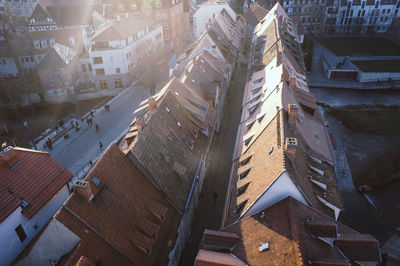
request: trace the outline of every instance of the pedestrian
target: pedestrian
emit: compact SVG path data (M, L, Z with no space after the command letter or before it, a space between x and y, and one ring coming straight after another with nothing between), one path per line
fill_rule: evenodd
M94 113L91 109L90 114L92 118L94 115Z
M89 122L90 118L87 118L86 121L89 126L90 122L90 120Z
M99 145L101 151L103 147L103 145L101 141L100 140Z
M94 165L93 164L92 160L90 160L89 163L90 166Z

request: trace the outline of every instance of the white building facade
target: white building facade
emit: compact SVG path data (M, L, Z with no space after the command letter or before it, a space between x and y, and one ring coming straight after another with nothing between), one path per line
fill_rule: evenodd
M91 61L91 69L87 69L93 77L97 88L102 89L117 89L129 87L132 83L136 65L139 59L156 47L163 44L163 30L161 25L154 26L147 26L137 31L133 31L125 36L121 36L117 38L113 38L106 40L100 37L101 41L96 41L100 35L95 35L91 42L91 46L89 52L89 57ZM113 28L113 25L108 26Z
M70 193L67 185L64 185L53 198L30 219L29 219L22 214L22 208L21 206L16 209L4 220L0 224L0 265L9 265L29 244L32 240L51 219L52 217L68 197Z

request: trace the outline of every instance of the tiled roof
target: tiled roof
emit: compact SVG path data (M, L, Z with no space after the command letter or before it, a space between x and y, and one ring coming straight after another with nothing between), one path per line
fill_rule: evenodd
M15 153L17 160L15 161L21 163L11 168L4 159L0 156L0 222L7 218L20 205L22 209L22 214L29 219L33 217L44 205L48 203L61 188L66 185L68 180L72 177L71 173L61 165L46 152L42 152L15 147L11 150ZM29 204L27 208L22 207L22 199Z
M105 265L165 265L169 252L176 237L177 230L181 217L161 192L154 187L141 172L119 149L113 142L83 181L87 181L92 195L89 201L83 192L77 188L57 214L56 218L81 238L81 242L71 255L68 265L75 263L82 255L93 262L100 262Z
M129 36L131 36L137 32L141 31L146 29L146 27L150 27L154 23L149 19L145 19L141 18L140 20L136 19L126 19L124 18L119 21L114 21L109 25L101 29L92 37L91 41L96 42L106 41L119 40L125 40Z
M192 183L194 179L200 160L202 154L205 150L207 137L202 134L197 134L199 127L196 122L196 117L192 113L188 111L187 106L182 104L179 92L174 90L174 86L167 84L162 90L163 93L157 101L157 105L154 111L146 112L143 116L145 122L138 136L130 146L131 154L128 155L142 170L158 189L162 190L167 196L172 203L180 212L184 211ZM176 171L175 165L181 165L186 171ZM179 89L185 89L187 86L180 86ZM170 81L174 83L178 81L177 80ZM208 109L206 113L210 113Z
M183 83L190 87L199 94L205 99L213 101L216 97L217 93L217 86L222 91L218 92L222 95L227 88L225 85L227 77L225 73L224 65L227 66L227 64L223 61L218 60L206 51L204 51L192 59L186 66L186 68L180 79Z
M276 198L269 198L274 184L278 184L277 180L282 180L289 177L305 202L311 206L337 219L341 206L336 179L332 163L334 161L328 137L322 117L317 108L313 94L309 91L305 77L293 64L293 58L288 56L292 51L290 50L269 54L268 64L252 74L250 81L246 84L243 103L241 120L238 135L238 142L235 150L230 189L226 204L225 216L227 225L260 209L260 197L268 198L264 204L272 204ZM269 15L256 28L261 32L263 28L267 33L264 38L254 38L253 49L270 50L284 41L275 34L276 27L281 23ZM285 146L290 138L296 138L296 155L292 156ZM287 187L279 189L281 194L289 195L294 191ZM296 111L290 114L288 108L291 104L295 106Z
M253 2L250 6L250 8L246 10L244 16L248 24L254 26L258 24L260 20L261 20L267 15L268 11L268 10L263 7L258 3L257 2Z
M264 210L224 228L222 232L235 234L241 238L233 248L222 250L214 249L219 246L218 239L213 234L213 247L202 245L200 248L230 253L249 265L265 265L265 261L270 265L302 265L306 264L319 265L348 265L354 261L366 261L377 262L381 261L378 241L369 235L363 235L351 229L316 210L307 206L293 198L289 197ZM208 242L211 230L206 230L203 237L203 243ZM269 244L265 251L260 250L262 244ZM314 225L319 223L319 230L312 230ZM332 229L336 230L338 235L331 235ZM225 236L219 238L221 243L225 242ZM338 244L330 245L331 241Z

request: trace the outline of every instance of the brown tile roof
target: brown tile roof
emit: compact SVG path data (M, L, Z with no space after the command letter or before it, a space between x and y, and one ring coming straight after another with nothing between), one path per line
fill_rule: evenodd
M129 156L156 186L156 187L164 192L175 207L182 213L185 209L191 187L203 152L205 151L207 138L204 134L198 134L200 126L195 122L197 118L190 110L199 112L198 108L191 103L192 106L189 109L186 99L181 98L182 94L175 90L174 85L178 84L175 78L163 88L155 110L151 112L145 112L143 116L145 121L139 134L135 141L131 144L130 149L131 153ZM187 92L185 95L200 104L205 102ZM176 162L183 166L185 171L175 171L173 167ZM182 92L188 88L185 86L177 86L176 88ZM205 114L211 112L206 109Z
M21 206L22 210L22 214L29 219L33 217L45 204L49 202L58 191L72 178L72 174L54 159L48 153L16 147L6 154L15 153L14 167L10 167L2 156L0 156L0 222L7 218L14 210ZM25 208L20 205L24 199L29 205Z
M230 253L249 265L265 265L265 261L270 265L302 265L306 264L327 265L351 265L341 253L347 252L346 257L352 260L380 262L379 244L378 241L368 235L363 235L351 229L316 210L307 206L292 198L289 197L260 212L222 229L226 233L234 233L242 238ZM333 243L340 242L343 237L346 241L355 241L351 249L343 246L339 247L340 251L334 246L324 242L324 239L315 236L315 232L310 231L309 223L325 225L335 225L338 231L338 237L324 238L328 241L333 239ZM259 251L259 246L266 243L270 246L264 251ZM318 232L329 235L330 229L322 230L321 226ZM363 246L366 252L361 252ZM207 237L205 233L203 243ZM224 237L220 241L225 242ZM214 239L215 243L219 239ZM208 249L202 246L203 249Z
M225 213L225 219L228 224L245 215L247 211L253 212L261 207L257 202L261 196L268 197L269 190L277 179L289 177L307 203L311 206L327 214L337 218L341 207L341 203L334 171L332 164L333 158L327 133L321 115L316 107L314 96L309 92L304 74L298 72L290 57L282 56L272 53L268 65L253 74L245 89L245 94L243 102L242 115L234 157L230 188L227 199ZM256 49L274 50L273 45L283 42L276 33L277 25L281 23L277 18L269 15L258 29L267 32L266 38L260 39L254 43ZM285 147L285 142L292 137L297 137L297 152L295 158L290 158ZM298 106L295 124L289 123L288 104L294 104ZM291 190L285 187L280 190L289 194Z
M231 254L229 254L200 249L198 254L196 257L195 262L195 266L246 266L247 264L241 261L237 258Z
M268 10L263 7L258 3L257 2L253 2L250 6L250 8L245 10L244 16L246 20L246 21L249 25L254 26L256 25L267 15L268 11Z
M180 79L182 82L195 91L205 99L212 101L214 101L216 97L217 93L217 87L219 87L219 93L223 94L227 88L226 83L227 78L226 71L228 65L225 61L221 61L211 55L208 51L205 50L191 60L186 66L185 70Z
M113 142L83 181L87 182L93 196L91 200L88 199L79 187L64 204L55 217L81 238L81 243L70 257L70 263L74 263L83 255L93 262L100 262L106 265L129 265L133 264L146 265L165 265L169 252L176 237L177 230L181 217L161 192L154 187L141 172L119 149Z

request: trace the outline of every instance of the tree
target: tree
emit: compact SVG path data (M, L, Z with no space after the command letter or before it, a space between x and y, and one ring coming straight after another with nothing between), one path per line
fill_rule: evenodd
M131 77L132 81L136 80L140 84L149 89L151 95L155 95L157 85L162 81L163 70L161 66L169 60L171 53L168 47L161 44L154 44L147 46L142 46L137 49L136 57L136 61L134 66L131 72Z

